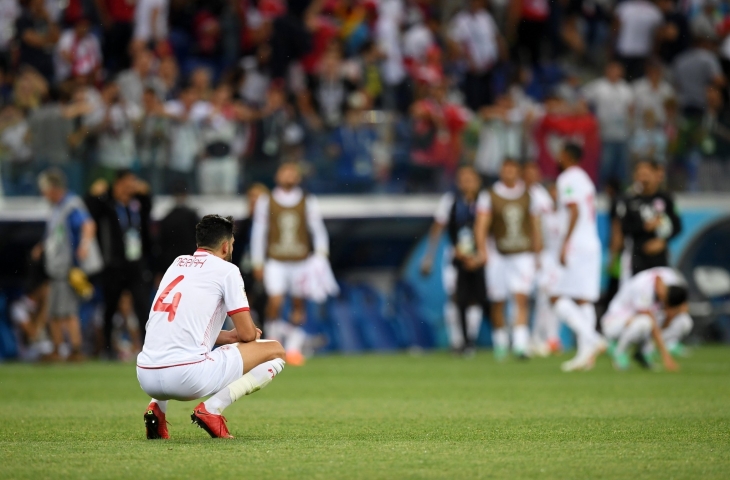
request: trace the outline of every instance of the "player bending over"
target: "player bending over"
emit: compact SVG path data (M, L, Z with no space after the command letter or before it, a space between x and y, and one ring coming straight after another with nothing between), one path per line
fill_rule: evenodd
M163 277L149 316L144 346L137 360L137 376L141 387L152 399L144 416L147 439L169 438L165 417L168 400L188 401L214 395L196 406L190 419L214 438L231 438L222 413L231 403L268 385L284 367L284 351L279 342L259 339L261 334L252 321L243 281L237 267L230 263L234 241L232 218L207 214L196 227L197 251L192 255L184 255L176 258ZM228 331L221 331L226 316L231 316L235 329ZM223 346L213 351L214 344Z
M635 275L622 286L610 304L607 312L601 320L602 330L611 343L610 351L615 368L619 370L626 370L629 366L628 348L633 345L639 345L641 349L639 360L643 366L651 367L655 343L667 370L673 371L678 368L669 351L678 346L681 339L691 331L693 322L688 313L688 292L684 280L679 273L669 267L655 267Z

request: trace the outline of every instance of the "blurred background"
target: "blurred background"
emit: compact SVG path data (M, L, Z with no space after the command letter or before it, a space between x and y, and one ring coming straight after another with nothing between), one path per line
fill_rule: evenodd
M555 154L566 139L584 146L583 166L600 189L599 222L604 245L609 248L612 199L632 185L633 164L649 158L666 172L662 188L675 197L684 230L669 244L671 262L689 280L695 328L691 341L730 342L730 106L730 2L719 0L99 0L0 0L0 358L39 359L47 347L29 348L31 343L49 342L42 309L48 294L38 245L44 237L51 210L38 189L37 175L51 166L64 172L69 190L83 198L96 220L94 199L114 193L118 171L130 171L129 195L140 196L139 215L130 217L142 233L139 271L116 305L106 305L100 284L109 271L89 276L93 288L79 307L84 356L101 354L104 308L117 309L114 326L115 358L130 359L139 347L140 295L152 299L162 273L178 253L190 253L190 242L176 234L205 213L232 214L238 223L235 261L249 277L248 242L252 204L283 161L299 163L306 191L317 195L330 236L330 259L342 294L321 304L308 304L308 352L446 348L440 261L427 277L419 272L428 230L441 194L451 190L458 165L473 165L488 186L496 180L504 157L537 162L545 181L557 176ZM489 325L485 322L479 344L489 345ZM606 288L612 275L606 252ZM256 312L256 285L248 283Z

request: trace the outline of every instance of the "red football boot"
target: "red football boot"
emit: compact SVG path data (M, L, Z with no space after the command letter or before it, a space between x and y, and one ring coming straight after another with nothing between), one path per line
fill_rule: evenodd
M165 415L159 407L157 403L151 402L144 416L144 419L147 439L168 439L170 438L167 426Z
M235 438L229 432L226 425L226 419L221 415L210 414L206 409L204 403L201 402L198 406L196 406L191 416L192 423L203 429L213 438L224 438L231 439Z

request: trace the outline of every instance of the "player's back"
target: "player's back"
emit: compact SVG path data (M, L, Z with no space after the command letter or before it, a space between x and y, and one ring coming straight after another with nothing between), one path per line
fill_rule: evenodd
M655 281L657 277L661 278L666 284L671 285L677 284L682 282L682 278L674 269L667 267L657 267L639 273L635 275L622 286L609 307L615 309L620 308L626 310L635 311L656 310L656 293Z
M203 250L199 250L192 255L184 255L176 258L163 276L148 319L144 347L138 358L138 365L150 367L170 366L199 361L211 350L225 320L227 314L235 312L227 312L225 298L235 296L227 293L233 287L229 285L240 285L241 292L235 292L236 297L245 297L239 271L234 265ZM226 281L232 275L236 276L236 282Z
M590 249L601 248L596 219L596 209L595 205L596 193L595 187L591 179L583 169L573 165L560 174L557 181L559 209L566 211L569 204L575 204L578 209L578 218L571 239L571 246L576 249Z

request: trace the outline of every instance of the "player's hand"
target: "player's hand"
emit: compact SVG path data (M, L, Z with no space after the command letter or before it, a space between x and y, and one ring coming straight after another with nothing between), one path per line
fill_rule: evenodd
M253 276L255 280L259 282L263 281L263 268L261 267L257 267L253 269Z
M258 328L256 328L256 340L260 340L262 335L262 331Z
M36 262L40 260L43 253L43 246L40 242L39 244L35 245L31 251L31 259Z
M644 222L644 228L647 232L651 232L656 230L661 223L661 218L662 217L658 216L649 221Z
M77 247L76 255L79 260L83 261L87 258L89 253L89 249L88 242L82 241L78 248Z
M563 267L567 265L567 256L568 246L566 242L562 247L561 249L560 258L560 263Z
M677 362L670 356L666 356L663 361L665 369L670 372L675 372L679 371L679 366Z
M109 190L109 185L107 181L103 179L98 179L92 183L91 188L90 186L89 192L91 196L98 197L103 195Z
M421 262L420 271L421 275L425 277L430 275L432 270L432 263L431 259L425 259Z
M665 240L659 238L655 238L648 241L644 244L643 249L644 253L648 255L656 255L662 253L666 248L666 244Z

